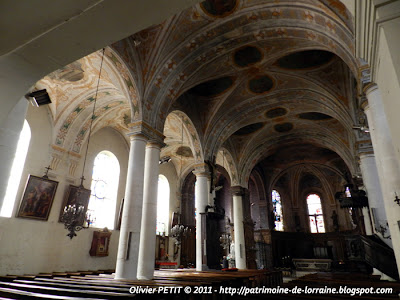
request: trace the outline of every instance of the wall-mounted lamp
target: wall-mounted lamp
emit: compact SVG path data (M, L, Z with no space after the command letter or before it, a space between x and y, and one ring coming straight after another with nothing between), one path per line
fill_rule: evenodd
M395 193L395 197L394 202L398 204L400 207L400 198L398 198L396 191Z
M46 90L47 89L42 89L44 90L40 90L29 93L25 95L25 97L32 105L37 107L48 104L52 103L50 99L49 95Z
M171 161L171 157L169 156L166 156L162 157L159 161L160 166L162 164L167 163Z

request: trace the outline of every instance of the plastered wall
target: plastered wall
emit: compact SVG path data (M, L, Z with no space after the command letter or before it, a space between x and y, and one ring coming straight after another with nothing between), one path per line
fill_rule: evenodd
M12 218L0 217L0 275L13 274L36 274L40 272L90 270L107 269L114 269L115 265L119 235L118 229L112 232L109 257L91 257L89 253L92 239L93 231L98 229L90 228L79 231L77 236L71 240L66 236L67 231L58 219L64 195L69 184L79 184L79 180L82 170L82 164L79 164L73 177L68 175L68 156L61 162L57 170L50 171L49 177L59 183L48 221L42 221L15 217L21 199L28 174L42 176L44 169L50 163L52 129L51 125L51 118L46 107L35 108L30 107L26 116L32 132L31 142L20 185L17 194ZM118 214L120 202L124 195L125 184L128 162L128 146L124 138L117 132L110 128L103 128L94 134L91 139L85 173L87 179L84 183L85 187L90 188L90 176L95 155L102 150L109 150L117 156L120 164L120 182L118 190L116 214Z

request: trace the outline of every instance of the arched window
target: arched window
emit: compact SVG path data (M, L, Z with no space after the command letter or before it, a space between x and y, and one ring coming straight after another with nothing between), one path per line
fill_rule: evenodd
M325 233L325 229L324 220L321 203L321 201L320 197L316 194L310 194L307 198L307 202L309 215L310 227L311 233Z
M167 179L164 175L159 175L158 186L157 209L157 220L156 233L160 235L168 235L168 230L169 212L169 208L170 190L169 183Z
M23 169L28 150L31 137L31 131L28 123L25 119L22 130L20 134L17 146L16 152L12 166L11 171L3 204L0 210L0 216L7 217L11 217L14 205L19 184L20 184Z
M283 231L283 227L282 208L281 199L280 195L277 190L272 190L272 196L273 212L274 216L275 230L278 231Z
M116 204L119 180L120 166L118 160L114 154L108 151L102 151L95 157L92 176L91 189L91 196L89 201L88 210L89 214L95 219L91 226L102 228L106 227L109 229L113 229L114 227Z

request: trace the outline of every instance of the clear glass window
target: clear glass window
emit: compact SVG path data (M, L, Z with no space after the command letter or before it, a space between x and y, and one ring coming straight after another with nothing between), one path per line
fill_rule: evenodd
M169 183L166 177L162 175L159 175L158 185L157 208L157 220L156 233L159 235L168 235L169 212L169 208L170 190Z
M114 229L116 206L119 180L120 166L118 160L114 154L108 151L102 151L95 158L92 176L91 189L91 195L88 207L88 212L91 216L93 220L92 226L95 227L102 228L106 227L109 229Z

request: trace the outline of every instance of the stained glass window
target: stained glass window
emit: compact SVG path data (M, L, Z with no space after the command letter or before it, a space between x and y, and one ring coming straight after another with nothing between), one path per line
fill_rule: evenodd
M93 220L91 226L101 228L107 227L109 229L113 229L115 220L116 204L119 180L120 166L118 160L114 154L108 151L102 151L95 158L92 176L91 189L91 195L88 207L88 212L91 216Z
M159 235L168 235L168 229L167 231L168 226L169 216L169 202L170 190L169 183L166 177L162 175L159 175L158 185L157 208L157 220L156 233Z
M325 233L325 228L323 215L320 197L316 194L310 194L307 198L307 202L309 215L310 227L311 233Z
M283 227L282 208L281 199L280 195L277 190L272 190L272 195L273 213L274 217L275 229L277 231L283 231Z

